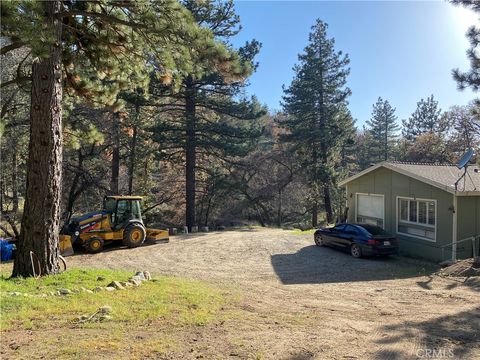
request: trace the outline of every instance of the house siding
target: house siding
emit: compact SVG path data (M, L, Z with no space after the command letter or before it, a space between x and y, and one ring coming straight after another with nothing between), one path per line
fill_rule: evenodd
M458 211L458 241L474 236L480 236L480 196L471 197L458 197L457 203ZM459 243L457 247L457 256L461 258L473 257L473 249L471 241ZM477 238L476 243L476 256L480 255L479 249L480 239Z
M408 255L439 261L451 258L451 247L442 250L442 246L452 242L452 237L453 226L452 222L453 216L451 209L453 205L453 195L447 192L417 180L382 167L353 180L347 184L347 201L349 209L348 222L355 222L356 216L355 193L380 194L384 195L385 207L385 230L396 235L399 240L401 252ZM397 196L403 197L436 200L436 241L434 242L404 235L397 233ZM474 205L478 211L478 200Z

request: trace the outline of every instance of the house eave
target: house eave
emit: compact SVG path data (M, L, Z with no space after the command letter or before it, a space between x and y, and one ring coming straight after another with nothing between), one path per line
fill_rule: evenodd
M480 191L457 191L453 188L429 179L423 177L411 172L393 166L387 162L381 162L362 171L338 183L340 186L344 186L352 181L356 180L358 178L378 169L378 168L382 167L417 180L435 187L452 194L458 196L480 196Z
M471 196L480 196L480 191L458 191L454 192L455 195L460 197L461 196L466 196L464 197Z

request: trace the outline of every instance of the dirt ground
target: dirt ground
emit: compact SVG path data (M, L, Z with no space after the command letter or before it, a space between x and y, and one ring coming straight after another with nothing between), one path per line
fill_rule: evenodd
M240 302L244 314L218 325L204 328L184 336L187 347L191 345L189 357L195 358L198 352L217 358L314 359L397 359L444 358L469 359L480 358L480 287L466 285L461 282L432 275L436 269L430 264L403 258L379 259L355 259L344 253L332 249L313 246L312 234L300 235L287 231L271 229L257 229L176 236L167 244L150 245L135 249L114 249L95 255L79 255L68 259L69 265L117 269L148 270L154 274L167 274L202 280L237 290L242 294Z
M140 358L193 359L203 358L210 359L393 359L480 359L480 288L476 281L465 283L432 275L437 269L431 264L404 258L389 258L354 259L349 255L332 249L315 247L312 234L299 235L288 231L272 229L247 230L185 235L172 237L170 243L145 246L134 249L110 248L100 254L90 255L79 254L67 259L69 266L137 270L148 270L155 275L173 275L202 280L223 288L235 295L236 302L228 309L230 316L223 321L198 327L175 330L176 346L173 352L165 354L146 354ZM140 337L160 335L145 333L150 329L136 335ZM129 355L119 354L125 359ZM89 334L77 334L84 337Z

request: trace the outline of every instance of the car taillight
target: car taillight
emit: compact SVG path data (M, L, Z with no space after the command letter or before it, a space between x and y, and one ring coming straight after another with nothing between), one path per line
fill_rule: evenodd
M375 245L379 244L379 241L374 239L369 239L367 242L368 245Z

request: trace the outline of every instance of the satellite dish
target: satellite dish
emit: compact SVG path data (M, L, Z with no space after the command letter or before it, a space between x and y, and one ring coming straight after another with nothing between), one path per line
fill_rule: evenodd
M468 164L472 157L473 157L474 153L472 148L469 148L466 152L457 163L457 168L460 169L464 168Z

